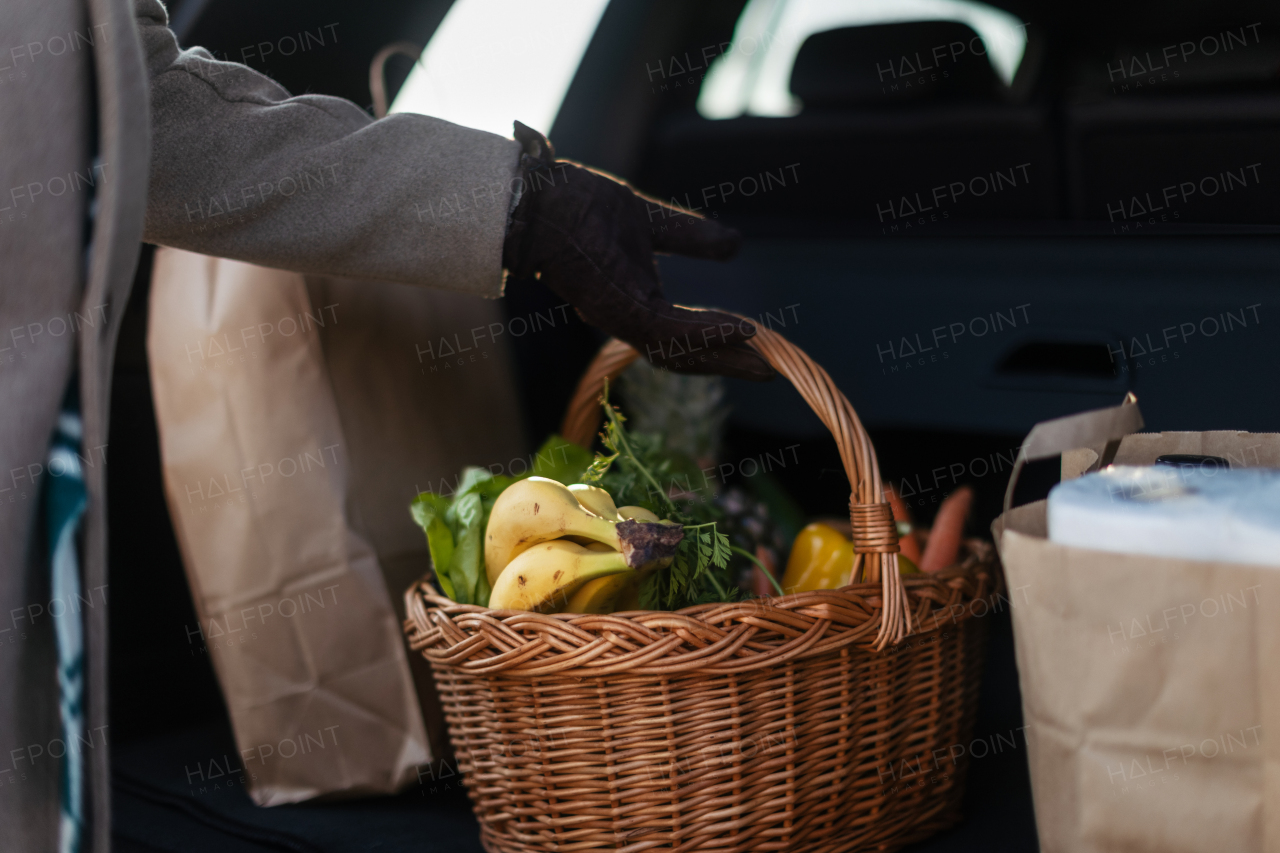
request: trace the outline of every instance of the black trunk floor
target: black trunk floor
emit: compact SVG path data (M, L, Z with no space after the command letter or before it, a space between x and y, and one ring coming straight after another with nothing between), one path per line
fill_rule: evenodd
M457 853L481 850L477 827L459 778L426 774L406 791L394 796L260 808L247 795L230 731L225 720L133 739L117 747L113 759L115 841L120 853L245 853L347 853L351 851ZM1038 850L1014 662L1011 626L1006 613L991 616L991 636L982 697L973 740L962 745L969 775L962 824L910 848L911 853L975 853L996 850L1006 853L1031 853ZM945 758L939 768L905 769L899 782L930 785L930 777L950 770Z

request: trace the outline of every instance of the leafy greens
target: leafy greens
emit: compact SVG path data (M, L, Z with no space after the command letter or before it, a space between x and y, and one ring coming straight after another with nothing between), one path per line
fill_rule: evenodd
M606 381L602 403L606 420L601 440L606 452L597 453L581 482L598 484L613 496L616 505L641 505L662 517L678 521L685 526L685 535L670 566L654 572L645 579L640 592L641 606L646 609L673 610L697 604L738 600L746 595L735 583L729 570L729 561L733 549L727 536L717 530L716 522L722 514L705 501L675 500L663 483L678 483L680 475L689 476L689 467L698 468L690 461L664 450L661 435L629 431L624 426L625 416L608 402L609 387Z
M624 426L625 416L608 402L608 382L601 401L606 418L601 438L605 450L592 457L590 452L556 435L550 436L535 456L531 469L519 476L500 475L480 467L465 467L455 491L448 495L422 491L409 507L415 521L425 532L436 577L444 594L458 603L487 606L490 592L483 556L484 535L494 503L504 489L526 476L544 476L568 485L579 482L601 485L619 506L640 506L684 525L685 535L670 566L650 573L641 586L640 601L643 609L675 610L692 605L739 600L748 596L735 582L728 566L735 553L755 563L754 556L732 545L728 537L716 527L724 514L708 501L670 496L683 493L678 484L703 476L694 461L665 448L661 434L628 431Z
M444 594L458 603L488 606L490 591L483 555L484 535L495 500L512 483L529 476L543 476L567 484L579 482L585 469L591 462L590 452L556 435L551 435L535 455L530 469L518 476L501 475L480 467L468 467L463 470L456 489L449 495L422 491L411 504L409 509L415 521L425 532L435 574Z

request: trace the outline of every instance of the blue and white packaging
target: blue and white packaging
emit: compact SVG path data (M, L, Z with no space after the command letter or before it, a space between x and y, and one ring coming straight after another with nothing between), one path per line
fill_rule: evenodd
M1280 471L1269 469L1229 469L1206 466L1138 466L1116 465L1057 485L1050 492L1047 511L1050 542L1096 550L1156 556L1280 567Z

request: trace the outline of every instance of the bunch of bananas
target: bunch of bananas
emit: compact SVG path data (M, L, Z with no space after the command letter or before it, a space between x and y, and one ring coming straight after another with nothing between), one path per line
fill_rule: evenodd
M639 609L639 584L649 572L670 565L683 535L682 525L662 520L641 506L616 507L608 491L586 484L569 485L534 475L506 487L494 504L485 534L484 559L491 588L490 608L546 612L607 613L622 609Z

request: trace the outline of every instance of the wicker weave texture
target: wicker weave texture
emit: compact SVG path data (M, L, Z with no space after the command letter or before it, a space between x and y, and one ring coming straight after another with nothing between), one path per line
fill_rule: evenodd
M873 645L878 583L669 613L639 612L602 616L524 613L453 604L422 583L407 596L409 644L430 659L452 740L489 851L646 850L891 850L954 822L962 790L963 769L942 761L972 730L986 626L971 604L994 591L990 551L976 544L977 553L938 576L907 581L917 625L939 626L878 652Z

